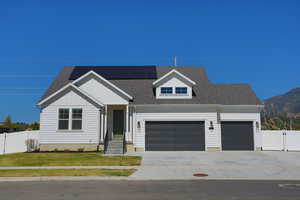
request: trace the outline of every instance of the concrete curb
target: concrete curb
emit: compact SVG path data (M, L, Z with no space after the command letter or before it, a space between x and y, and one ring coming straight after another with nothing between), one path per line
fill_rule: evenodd
M282 179L276 178L261 178L263 179L257 178L207 178L209 177L202 178L198 178L194 177L190 178L185 178L163 179L139 179L127 177L108 177L102 176L104 177L98 176L45 176L41 177L4 177L0 178L0 182L35 182L40 181L38 182L49 181L96 181L100 180L121 181L172 181L200 181L211 180L238 181L300 181L300 178L292 179L286 178Z
M0 182L22 182L39 181L82 181L101 180L128 180L128 177L109 177L91 176L45 176L41 177L4 177L0 178Z

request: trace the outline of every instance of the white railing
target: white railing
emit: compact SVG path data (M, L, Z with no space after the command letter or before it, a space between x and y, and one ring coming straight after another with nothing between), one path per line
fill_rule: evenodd
M261 131L262 137L262 150L266 150L293 151L300 151L300 131L286 131L288 130L274 131L268 130L266 131Z
M0 134L0 154L14 153L32 151L37 150L39 145L38 143L39 139L39 131L24 131L22 132L6 133Z

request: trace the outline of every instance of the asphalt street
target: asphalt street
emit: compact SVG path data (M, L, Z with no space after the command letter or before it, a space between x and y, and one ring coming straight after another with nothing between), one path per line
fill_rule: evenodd
M106 199L104 200L117 199L123 200L145 199L149 200L154 199L159 199L186 200L191 199L204 200L224 200L241 199L246 200L251 199L260 200L281 200L300 199L300 181L232 181L208 180L174 181L130 181L104 180L100 181L48 181L26 182L0 182L0 200L31 200L35 199L40 200L91 200Z

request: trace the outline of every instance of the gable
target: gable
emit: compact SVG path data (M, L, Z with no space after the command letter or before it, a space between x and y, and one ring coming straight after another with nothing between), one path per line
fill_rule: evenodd
M174 69L170 71L166 74L160 78L153 82L153 85L157 87L158 86L169 80L173 77L175 77L183 82L184 82L189 85L192 86L196 84L195 82L183 74Z
M55 106L79 106L77 105L84 106L91 106L100 107L100 106L90 99L88 98L84 95L73 88L72 89L71 87L67 89L54 96L47 101L45 102L44 106L50 106L48 105Z
M78 87L92 96L97 99L104 104L128 104L128 96L126 99L125 95L120 94L115 88L110 85L107 84L103 81L94 76L91 75L77 83Z
M191 99L192 97L192 87L180 79L180 77L172 76L174 77L169 77L168 80L166 80L160 85L156 87L156 98L159 99ZM173 94L170 94L166 95L161 93L161 89L164 88L172 88ZM183 95L184 94L176 94L176 88L187 88L187 93Z
M180 87L189 87L191 86L187 84L178 77L174 76L175 77L171 77L160 85L158 86L161 87L171 87L175 86Z
M54 102L64 98L64 95L67 95L69 91L75 92L75 93L98 107L102 107L103 105L102 103L84 91L74 85L75 84L70 83L68 84L57 91L46 98L45 98L38 103L37 105L40 106L46 106ZM76 102L75 99L74 97L74 102ZM71 100L73 98L70 98L70 102Z

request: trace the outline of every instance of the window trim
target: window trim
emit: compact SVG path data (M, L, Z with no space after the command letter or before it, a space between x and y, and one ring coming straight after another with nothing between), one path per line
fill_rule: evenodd
M70 128L70 121L69 123L70 117L70 109L68 108L59 108L58 111L58 121L57 119L58 124L57 129L60 131L68 131ZM61 119L60 116L60 111L62 110L68 110L68 119ZM60 123L59 125L60 121L67 121L68 123L68 128L66 129L60 129Z
M83 109L81 108L72 108L71 111L72 116L71 117L71 121L72 119L71 124L71 130L74 131L78 131L82 130L83 118ZM73 129L73 121L81 121L81 128L79 129ZM73 118L73 111L76 110L81 110L81 118Z
M188 95L188 88L186 87L176 87L175 90L175 94L178 95ZM185 89L186 91L185 93L181 93L179 92L178 94L177 89Z
M173 95L173 91L174 93L173 88L174 87L160 87L160 94L163 95ZM171 91L169 94L168 92L164 93L162 92L163 90L164 88L166 91L170 89L171 89Z
M83 120L83 112L84 114L83 108L77 107L59 107L57 111L58 115L57 122L57 132L83 132L84 121ZM62 119L64 120L68 120L68 129L60 129L59 126L59 122L60 118L59 113L60 115L59 111L62 109L68 109L69 113L69 118L67 119ZM80 109L81 111L81 119L74 118L74 119L73 118L73 110L75 109ZM72 128L73 124L73 120L76 120L81 120L81 129L74 129Z

